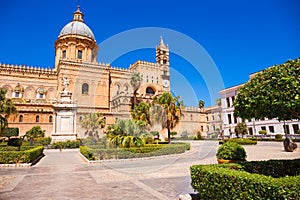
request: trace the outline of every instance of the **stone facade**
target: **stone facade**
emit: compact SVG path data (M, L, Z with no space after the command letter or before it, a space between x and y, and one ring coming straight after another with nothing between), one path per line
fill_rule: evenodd
M75 120L77 137L85 137L84 132L80 125L80 121L86 113L95 112L100 112L104 114L108 125L114 123L115 119L120 118L129 118L132 105L133 89L130 83L132 73L140 73L142 80L137 92L137 100L142 101L151 102L153 95L159 95L163 92L170 92L170 86L169 48L161 38L158 46L156 46L156 63L142 61L138 61L130 65L129 69L125 69L115 68L107 64L97 62L97 56L99 48L96 42L94 35L87 25L83 22L83 15L79 6L73 15L73 20L63 27L55 43L55 66L51 69L27 66L23 65L19 66L4 64L0 64L0 86L7 89L7 98L12 98L18 110L18 114L13 116L8 119L10 127L19 127L21 135L25 134L30 128L37 125L42 127L46 132L46 136L54 136L56 131L54 122L59 118L57 113L61 100L61 94L63 90L62 81L66 76L69 82L68 89L72 93L71 100L76 106L76 116Z
M268 135L284 134L284 125L286 128L288 134L296 134L300 126L300 122L297 120L290 120L285 122L280 122L276 119L272 119L256 120L253 119L249 121L245 120L248 127L248 133L251 135L258 135L260 130L266 130ZM240 88L245 84L241 84L230 88L225 89L220 92L222 104L222 120L224 124L224 132L225 136L229 136L234 134L234 130L237 124L243 120L234 116L234 108L233 103L238 93L239 88Z

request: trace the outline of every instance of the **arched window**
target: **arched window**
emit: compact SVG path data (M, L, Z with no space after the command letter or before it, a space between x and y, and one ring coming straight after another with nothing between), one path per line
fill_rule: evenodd
M80 116L79 119L80 123L82 120L82 116Z
M36 122L39 122L40 120L39 115L37 115L36 118Z
M20 123L23 122L23 115L20 115L19 117L19 121Z
M53 116L49 116L49 123L52 123L53 121Z
M148 87L146 89L146 94L150 95L154 95L155 93L153 89L154 88Z
M82 86L82 94L88 94L89 92L89 85L86 83L85 82Z

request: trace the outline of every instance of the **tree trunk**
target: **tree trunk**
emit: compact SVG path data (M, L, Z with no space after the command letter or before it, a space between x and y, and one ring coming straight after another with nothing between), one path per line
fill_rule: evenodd
M168 127L167 131L168 129L168 143L170 144L171 143L170 134L170 128Z

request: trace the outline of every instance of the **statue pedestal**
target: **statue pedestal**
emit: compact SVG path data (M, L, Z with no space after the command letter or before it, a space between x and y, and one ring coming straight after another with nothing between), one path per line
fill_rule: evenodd
M76 128L76 117L77 105L72 103L71 97L72 93L66 90L61 93L61 97L59 102L53 106L55 114L54 127L54 129L52 135L52 143L55 142L65 141L70 140L70 141L75 140L77 139Z

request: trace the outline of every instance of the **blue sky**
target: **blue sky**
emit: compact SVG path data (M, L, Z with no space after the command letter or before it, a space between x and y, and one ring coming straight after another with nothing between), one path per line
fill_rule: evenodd
M158 27L176 31L187 36L198 43L207 53L219 71L225 87L230 87L247 81L250 74L276 64L282 63L289 59L294 59L300 57L300 2L296 0L249 0L242 1L238 0L218 1L214 0L208 1L197 0L189 1L154 0L148 1L138 0L116 1L118 0L102 1L81 0L81 10L85 15L84 19L86 23L92 30L99 44L117 34L133 29L147 27ZM46 1L34 0L23 1L7 0L0 3L1 16L0 20L1 26L0 63L23 64L31 66L52 67L54 63L54 43L62 27L72 20L72 13L76 10L77 0L51 0ZM169 44L171 52L171 85L173 93L181 96L187 105L197 105L197 99L204 99L207 105L213 104L217 94L209 94L210 88L215 86L207 85L206 78L198 69L212 66L194 66L190 60L172 52L172 47L178 46L168 35L162 31L165 43ZM138 50L122 55L111 63L114 66L125 68L137 60L155 61L155 50L149 49ZM153 37L157 37L157 43L153 42L153 48L158 44L160 34L155 32ZM104 49L100 48L99 55L103 52L114 49ZM186 48L189 54L194 52L193 48ZM215 75L211 74L210 79L214 79ZM203 59L200 57L195 56L195 59ZM114 48L119 48L117 44Z

